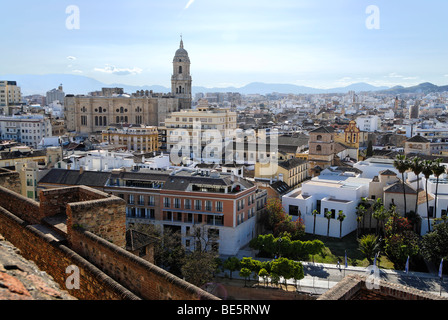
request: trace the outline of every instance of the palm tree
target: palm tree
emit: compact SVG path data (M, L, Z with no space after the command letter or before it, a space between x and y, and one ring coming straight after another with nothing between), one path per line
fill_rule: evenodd
M439 180L439 176L445 172L445 166L443 165L441 165L442 159L436 159L432 167L432 171L437 180L436 181L435 203L434 206L435 207L434 212L436 218L437 216L437 204L438 190Z
M376 252L378 252L380 248L380 241L379 241L377 236L372 234L368 234L358 239L359 249L367 259L371 265L373 262L373 258Z
M415 208L414 212L417 213L418 206L419 184L419 175L422 173L423 169L423 163L421 159L417 157L414 157L410 163L410 168L416 176L417 182L417 194L415 204Z
M316 216L321 213L319 211L315 209L312 213L314 217L313 233L314 236L315 234L315 230L316 220Z
M325 211L324 216L325 214L325 219L326 217L328 221L327 230L327 237L329 236L330 222L330 221L332 217L332 212L330 211Z
M423 166L422 173L425 177L425 186L426 196L427 214L428 232L430 232L429 206L428 191L428 181L430 177L432 174L432 168L433 164L431 160L426 160L423 162Z
M379 234L379 230L382 230L384 226L383 227L385 219L386 220L388 216L388 212L384 206L384 205L379 206L381 207L376 208L373 214L374 217L377 221L377 234ZM380 226L381 224L381 228Z
M340 221L340 240L342 237L342 223L346 217L346 216L343 212L342 210L339 210L337 219Z
M364 216L367 210L366 209L363 204L359 204L356 212L358 225L357 232L359 236L359 227Z
M397 155L397 156L393 163L395 168L401 173L402 177L403 196L404 198L404 212L406 215L407 210L406 201L405 179L405 173L409 168L409 162L406 157L405 155Z

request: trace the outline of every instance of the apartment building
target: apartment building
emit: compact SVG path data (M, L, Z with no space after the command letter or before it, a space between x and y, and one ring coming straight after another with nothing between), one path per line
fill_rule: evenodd
M36 148L43 138L50 137L52 136L52 127L51 120L43 115L21 115L19 116L6 116L0 117L0 133L1 139L8 140L14 140L31 147Z
M0 106L3 110L3 115L11 115L16 107L21 104L22 100L21 88L18 86L16 81L12 81L0 80Z
M102 141L110 145L119 146L125 146L128 150L132 151L145 152L153 152L159 150L159 145L158 130L156 126L147 126L141 125L139 126L135 126L118 128L110 127L107 129L102 131Z
M181 232L182 242L187 250L192 250L205 243L199 243L195 233L198 229L206 235L207 249L216 251L225 255L234 255L253 238L257 236L257 213L263 209L266 202L266 191L260 190L250 181L231 174L199 169L192 170L184 169L173 170L151 170L143 172L129 172L122 170L114 170L110 172L99 172L53 169L38 182L40 189L62 187L70 185L83 184L123 198L127 204L126 209L127 223L155 224L163 228Z
M237 114L229 109L209 107L207 101L201 101L197 109L191 110L181 110L170 114L165 120L165 125L167 141L167 150L169 151L179 144L185 145L190 148L190 152L195 153L200 152L201 156L204 150L213 157L213 153L217 147L205 146L211 143L218 143L226 141L231 141L235 136L235 131L237 128Z

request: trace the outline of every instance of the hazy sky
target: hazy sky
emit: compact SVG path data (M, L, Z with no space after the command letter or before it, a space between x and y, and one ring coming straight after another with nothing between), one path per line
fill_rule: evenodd
M2 32L0 56L0 74L36 74L59 73L80 74L108 83L122 83L132 85L161 85L169 87L174 53L178 49L181 33L192 63L193 85L210 87L241 86L251 82L286 83L326 88L364 82L376 85L411 85L429 81L439 85L448 84L448 0L415 1L411 0L233 0L70 0L16 0L2 2L0 25ZM79 8L79 20L73 11L65 12L71 4ZM365 10L373 4L379 11L379 21L376 12ZM70 27L79 21L79 29L67 29L67 19ZM380 29L368 29L366 21L375 26Z

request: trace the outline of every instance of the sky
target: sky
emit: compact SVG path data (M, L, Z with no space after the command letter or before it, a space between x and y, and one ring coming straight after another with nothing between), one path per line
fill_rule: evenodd
M90 77L108 84L119 83L130 85L159 85L170 87L173 55L178 48L181 34L192 64L191 69L194 86L217 87L240 87L252 82L285 83L320 88L333 88L361 82L379 86L414 85L424 82L431 82L438 85L448 85L448 0L412 0L140 0L113 0L15 0L2 3L0 25L2 33L0 56L0 74L75 74Z

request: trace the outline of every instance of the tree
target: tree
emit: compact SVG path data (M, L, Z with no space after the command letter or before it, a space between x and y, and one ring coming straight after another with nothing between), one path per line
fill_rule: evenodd
M293 278L295 282L296 288L297 290L297 281L302 279L304 278L304 274L303 267L302 263L301 263L297 261L292 261L292 269L293 267L292 274L292 278Z
M340 224L340 240L342 237L342 224L344 220L346 217L346 216L343 212L342 210L339 210L337 219L339 220Z
M261 268L258 274L259 277L263 279L264 283L265 287L266 286L267 278L269 277L269 273L268 272L265 268Z
M233 272L238 270L241 268L240 261L237 257L228 257L223 263L223 268L229 270L230 272L230 279L232 279L232 274Z
M428 160L425 160L423 163L423 167L422 172L425 177L425 186L426 196L427 216L427 222L428 232L432 231L431 230L430 221L429 207L428 188L428 181L430 177L432 174L432 168L433 164L432 161Z
M267 227L268 229L273 231L277 225L279 223L286 219L286 212L285 212L280 199L276 198L273 198L268 200L266 206L267 223L268 223Z
M274 236L277 236L285 232L289 233L293 239L298 239L305 234L305 226L303 220L300 218L295 221L292 221L292 217L286 213L283 207L280 199L276 198L268 200L266 207L264 222L267 229L273 232Z
M439 176L445 172L445 166L441 165L442 159L436 159L432 167L432 170L433 174L436 178L436 188L435 197L434 208L434 212L435 218L437 215L437 204L438 190L439 180Z
M292 260L282 257L273 261L272 265L271 272L272 273L284 278L284 282L286 289L287 287L287 279L289 279L293 277L293 269L294 271L291 261Z
M381 233L379 231L379 230L383 230L384 226L384 222L388 217L388 212L384 206L383 204L375 209L373 213L373 217L377 220L377 234Z
M418 206L419 182L419 176L422 172L424 167L424 165L421 159L417 157L415 157L411 160L410 164L410 168L416 176L417 182L417 194L415 204L415 208L414 212L417 213Z
M329 235L330 223L332 216L332 212L330 211L325 211L324 215L328 222L327 227L327 238Z
M367 234L358 239L358 249L364 256L369 262L371 264L373 263L373 259L375 254L380 250L380 243L378 240L378 236L371 234Z
M357 237L359 237L359 228L361 224L361 220L362 221L364 216L367 211L363 204L359 204L361 205L358 205L356 213L357 217Z
M244 283L245 288L247 283L247 281L246 283L248 277L249 278L252 272L252 271L247 268L242 268L239 273L239 274L242 278L243 276L245 281Z
M432 232L426 234L422 237L421 244L421 253L425 259L429 260L433 263L438 263L443 257L445 261L448 257L448 224L445 223L435 224Z
M385 226L385 245L384 249L390 261L394 263L395 269L403 269L405 265L407 258L417 255L419 251L418 242L418 236L412 231L412 227L407 218L401 217L395 212L389 218Z
M217 255L213 252L207 252L195 251L185 256L182 267L181 266L182 275L185 279L187 281L199 287L212 280L214 272L216 269L216 261L215 259Z
M319 211L315 209L314 211L313 209L313 214L312 212L314 218L313 231L313 235L315 235L316 218L317 215L321 213Z
M409 162L406 157L405 155L397 155L397 156L393 163L395 168L401 173L402 177L403 196L404 198L404 210L405 214L407 211L406 200L406 196L405 183L406 185L405 177L405 173L409 168Z

